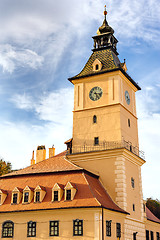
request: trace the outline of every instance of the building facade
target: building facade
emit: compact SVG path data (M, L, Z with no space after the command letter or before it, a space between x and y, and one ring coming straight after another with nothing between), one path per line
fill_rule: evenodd
M0 224L1 238L18 240L27 239L67 239L102 240L106 239L145 240L160 240L160 221L147 208L143 200L141 170L141 166L145 163L144 153L139 150L138 133L135 93L142 88L128 75L125 61L121 63L118 57L117 46L118 41L114 35L114 31L109 25L106 19L107 13L105 9L103 23L93 38L94 44L93 52L83 69L79 74L69 79L74 86L73 137L66 142L67 150L55 156L55 147L49 148L49 156L47 160L45 146L38 146L35 161L33 153L30 166L21 170L0 177Z

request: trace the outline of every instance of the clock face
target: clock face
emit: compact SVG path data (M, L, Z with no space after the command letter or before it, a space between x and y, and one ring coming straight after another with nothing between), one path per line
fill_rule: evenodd
M96 86L97 87L93 87L90 91L89 94L89 98L94 101L95 101L99 100L102 96L103 91L102 90L100 87Z
M130 96L128 92L129 91L125 91L125 99L128 105L130 104Z

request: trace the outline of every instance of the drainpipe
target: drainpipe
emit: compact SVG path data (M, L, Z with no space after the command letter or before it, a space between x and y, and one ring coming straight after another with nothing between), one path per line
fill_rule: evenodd
M102 209L102 240L104 240L104 215L103 206Z

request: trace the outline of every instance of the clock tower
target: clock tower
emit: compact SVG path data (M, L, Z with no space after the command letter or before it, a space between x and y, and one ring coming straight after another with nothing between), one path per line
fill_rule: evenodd
M81 72L68 80L74 84L74 99L73 122L73 138L66 142L68 151L67 158L72 162L89 171L99 175L99 178L104 187L111 197L118 205L129 213L125 220L124 229L125 239L132 239L132 233L137 231L137 227L143 240L145 231L144 220L143 200L141 174L141 167L145 162L143 152L139 152L138 132L135 97L135 92L141 89L135 81L128 75L125 61L121 63L118 56L117 47L118 40L114 37L114 30L109 25L106 19L107 12L105 8L104 15L104 20L102 26L97 30L97 35L93 37L94 43L94 47L91 55Z
M136 82L128 75L125 60L122 64L118 58L117 45L118 40L114 36L114 31L108 24L106 17L107 12L105 8L104 15L104 20L102 26L97 30L97 35L93 37L94 45L93 52L83 69L79 74L69 79L74 85L74 100L73 123L73 130L72 151L75 152L79 149L84 147L88 148L96 148L114 144L122 145L127 144L129 148L133 149L134 151L138 151L139 146L135 98L135 92L141 89Z

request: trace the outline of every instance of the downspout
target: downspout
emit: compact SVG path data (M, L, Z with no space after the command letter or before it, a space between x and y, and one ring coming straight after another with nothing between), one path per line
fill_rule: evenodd
M103 206L102 209L102 240L104 240L104 215Z

